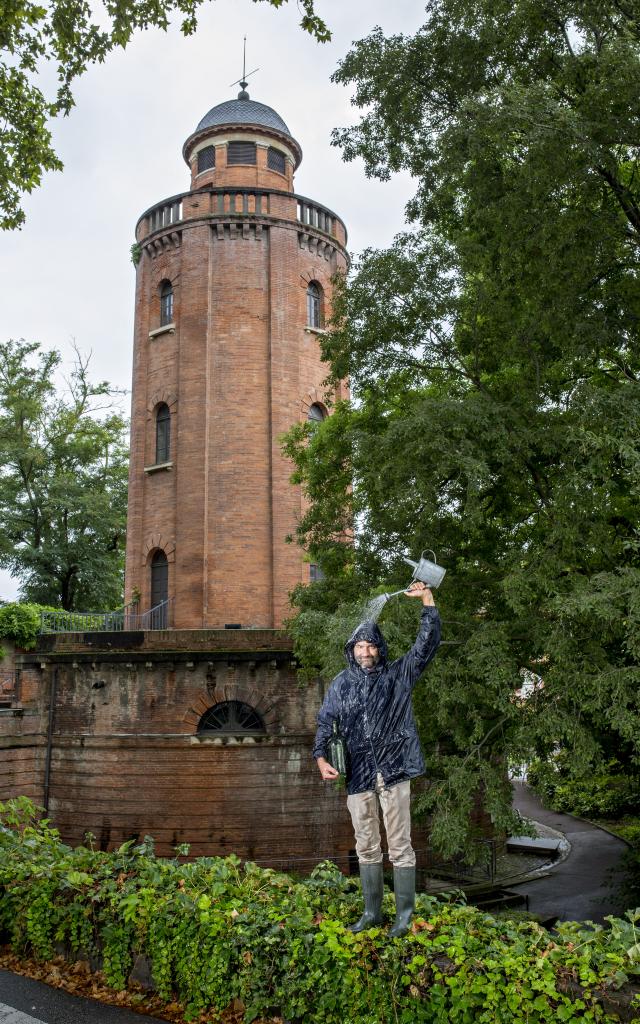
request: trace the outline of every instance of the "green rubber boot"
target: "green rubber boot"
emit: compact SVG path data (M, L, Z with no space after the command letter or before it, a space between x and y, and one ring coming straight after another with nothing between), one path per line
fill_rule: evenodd
M380 862L372 864L360 864L360 874L361 884L364 900L364 912L358 921L349 928L351 932L357 933L382 923L383 873L383 866Z
M390 937L401 937L407 934L415 907L415 866L411 867L394 867L394 890L396 906L396 916L394 924L388 933Z

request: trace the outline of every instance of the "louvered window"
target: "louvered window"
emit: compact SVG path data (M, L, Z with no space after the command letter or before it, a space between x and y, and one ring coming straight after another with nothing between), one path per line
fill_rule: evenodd
M210 708L202 717L198 726L198 733L205 733L210 732L232 734L253 734L266 732L264 723L258 712L246 703L234 700L219 703Z
M215 167L215 147L212 145L204 148L199 151L197 157L197 163L198 173Z
M156 456L155 461L157 466L170 461L170 435L171 417L169 408L166 403L162 403L157 407L156 420Z
M256 144L248 142L231 142L228 144L227 159L227 165L234 165L241 164L246 165L255 165L257 161L256 158Z
M273 147L269 147L267 158L268 168L284 175L285 173L285 156L283 152Z

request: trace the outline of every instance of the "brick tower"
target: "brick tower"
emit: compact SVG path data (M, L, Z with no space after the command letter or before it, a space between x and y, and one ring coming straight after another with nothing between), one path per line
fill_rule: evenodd
M318 340L331 299L331 276L347 267L345 224L330 209L294 193L293 178L303 154L284 121L272 108L250 99L244 81L238 98L212 107L183 145L183 154L191 172L191 189L154 205L141 216L136 229L139 257L137 269L126 578L126 601L137 598L142 612L168 600L161 624L183 629L279 627L288 611L288 592L314 572L295 544L286 544L301 512L301 491L289 483L291 467L281 456L278 437L299 419L320 419L329 412L322 383L327 371L321 362Z

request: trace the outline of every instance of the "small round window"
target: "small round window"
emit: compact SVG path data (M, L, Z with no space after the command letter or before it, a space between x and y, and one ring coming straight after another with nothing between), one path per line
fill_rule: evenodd
M249 705L240 701L232 700L219 703L207 710L200 720L197 732L202 733L243 734L264 734L266 731L264 723L259 713Z

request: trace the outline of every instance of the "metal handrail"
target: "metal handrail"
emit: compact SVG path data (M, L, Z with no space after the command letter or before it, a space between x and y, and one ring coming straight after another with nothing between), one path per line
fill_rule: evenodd
M12 700L15 695L17 674L15 669L6 670L0 668L0 703L4 703Z
M467 881L485 879L491 882L495 881L497 870L497 841L487 838L475 840L472 845L480 851L480 855L476 863L472 864L466 863L462 857L448 859L444 859L429 845L424 851L426 869L459 881Z
M132 603L118 610L104 612L41 611L40 633L114 632L138 630L152 630L172 628L174 598L169 598L143 613L137 612L138 603Z

